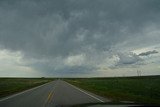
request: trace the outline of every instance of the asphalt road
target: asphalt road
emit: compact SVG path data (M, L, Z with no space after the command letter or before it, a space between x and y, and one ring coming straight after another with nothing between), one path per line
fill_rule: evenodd
M92 103L96 103L103 102L107 101L107 100L99 96L95 95L91 93L80 89L64 81L60 80L56 80L56 81L51 82L35 88L19 93L5 98L0 100L0 107L56 107L69 106L79 104Z

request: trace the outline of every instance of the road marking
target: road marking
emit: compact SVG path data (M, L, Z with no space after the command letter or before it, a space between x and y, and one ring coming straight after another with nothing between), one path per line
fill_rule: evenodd
M47 101L48 100L49 100L52 94L52 93L51 91L48 95Z
M73 85L67 82L65 82L74 88L78 90L91 97L101 102L105 102L104 101L88 93Z
M0 99L0 103L1 101L4 101L8 99L12 98L17 96L33 90L37 89L44 86L45 85L49 84L49 83L51 83L50 81L49 83L46 83L42 85L29 89L22 92L20 92L16 94L14 94L10 96L2 99ZM53 81L52 81L53 82Z
M47 100L48 104L51 100L53 96L53 92L50 92L48 96Z
M53 91L50 91L48 95L46 101L45 99L44 107L47 107L50 102L52 98L52 95Z
M51 102L53 98L53 94L54 90L55 89L57 85L57 80L52 91L50 91L47 98L44 103L43 107L48 107L49 103Z
M47 99L46 99L43 107L48 107L53 98L53 91L49 92Z

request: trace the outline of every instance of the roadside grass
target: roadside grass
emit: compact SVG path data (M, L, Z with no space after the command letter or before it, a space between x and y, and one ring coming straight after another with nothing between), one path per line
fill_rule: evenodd
M48 78L0 78L0 98L10 95L14 94L15 93L20 92L24 90L32 88L43 84L49 82L53 80L54 79Z
M144 77L126 77L108 78L90 78L68 79L64 79L68 82L83 89L87 90L107 98L109 98L113 101L117 102L118 101L132 101L136 103L151 104L160 105L160 76L146 76Z

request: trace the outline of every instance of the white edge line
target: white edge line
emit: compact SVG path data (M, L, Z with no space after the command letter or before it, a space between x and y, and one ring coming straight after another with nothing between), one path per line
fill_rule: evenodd
M86 94L91 97L101 102L105 102L104 101L88 93L84 91L73 85L67 82L65 83L67 83L74 88L84 93L85 94Z
M10 96L6 97L2 99L0 99L0 102L4 101L11 98L15 97L22 94L36 89L41 87L50 83L49 81L48 83L46 83L36 87L23 91L16 94L14 94ZM52 81L51 80L51 82L52 82Z

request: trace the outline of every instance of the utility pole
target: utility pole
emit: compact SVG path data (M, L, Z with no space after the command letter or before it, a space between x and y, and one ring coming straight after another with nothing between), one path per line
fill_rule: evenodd
M141 76L141 71L139 70L137 70L137 75L140 76Z

